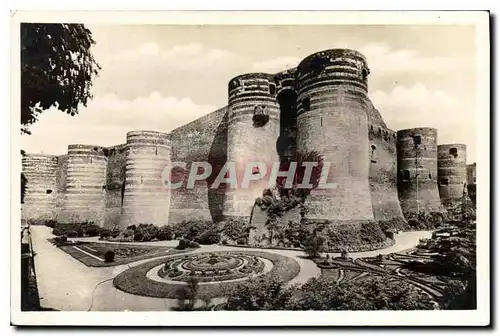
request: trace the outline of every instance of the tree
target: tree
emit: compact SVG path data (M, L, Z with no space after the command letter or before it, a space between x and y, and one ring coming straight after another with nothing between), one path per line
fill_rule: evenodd
M304 250L309 257L314 258L318 257L321 250L326 240L324 236L314 233L308 237L304 243Z
M73 116L78 113L79 105L87 106L87 102L93 97L90 92L93 76L97 75L100 69L91 52L91 48L95 43L92 37L91 31L81 24L48 24L22 23L21 29L21 132L30 135L29 126L37 121L40 113L53 106Z
M199 280L195 278L191 277L186 281L186 285L180 288L178 292L179 298L180 296L179 302L179 306L180 310L193 311L195 307L196 301L198 297L199 287ZM187 299L187 305L185 302Z
M287 302L291 298L293 291L291 288L286 288L285 284L275 279L255 279L244 282L236 287L228 296L228 301L224 305L223 310L242 310L246 311L269 310L279 310L286 309Z
M428 310L433 309L433 304L428 296L413 286L402 281L392 281L388 278L373 278L365 280L360 280L355 282L347 281L337 284L321 277L320 279L312 279L302 286L295 296L295 300L289 302L287 308L290 310Z
M292 286L288 287L279 281L271 279L267 280L263 279L248 281L238 286L228 297L227 303L223 306L223 310L245 310L249 311L262 310L427 310L434 309L434 305L429 296L413 286L403 281L393 281L389 278L371 278L364 280L342 282L338 284L322 277L318 279L314 278L301 286Z
M455 297L448 298L447 309L476 309L476 234L475 207L470 201L463 206L464 215L463 221L455 225L450 225L442 229L431 238L419 244L420 247L428 250L433 253L433 261L436 266L435 269L443 270L455 277L459 277L465 285L465 291Z

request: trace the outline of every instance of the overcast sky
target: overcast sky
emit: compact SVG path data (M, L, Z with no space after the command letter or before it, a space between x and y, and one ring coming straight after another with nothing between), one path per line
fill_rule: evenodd
M233 77L246 72L275 72L297 65L305 56L320 50L345 47L361 51L367 58L371 73L369 77L369 95L389 127L394 130L416 127L434 127L438 129L438 143L465 143L468 147L468 162L476 160L475 109L475 46L473 26L365 26L358 25L342 26L170 26L165 25L119 26L89 26L96 42L93 52L102 69L100 75L95 79L93 89L94 99L73 118L54 109L45 112L37 123L31 127L32 135L22 137L22 147L28 152L41 152L49 154L64 154L69 144L79 143L109 146L125 142L126 132L136 129L147 129L167 132L227 104L227 83Z

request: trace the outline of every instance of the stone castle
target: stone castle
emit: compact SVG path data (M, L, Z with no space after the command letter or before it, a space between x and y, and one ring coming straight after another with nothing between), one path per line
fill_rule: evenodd
M331 49L307 56L296 68L275 74L253 73L237 76L228 83L228 105L168 133L153 131L132 131L127 134L125 143L110 147L81 144L68 145L67 154L59 156L26 153L23 159L23 170L27 183L22 212L23 219L56 220L63 223L93 222L105 227L126 227L133 224L150 223L157 225L171 224L191 219L220 220L227 218L250 218L256 200L267 186L267 180L257 181L246 189L208 188L227 160L235 163L239 173L248 161L265 162L270 167L273 162L293 160L297 153L318 152L330 166L328 182L337 183L337 189L314 189L306 200L306 220L327 220L337 223L363 221L404 220L417 212L440 212L457 203L462 197L465 186L475 184L475 165L466 166L466 146L462 144L437 144L438 131L434 128L424 127L395 131L389 129L367 95L369 70L366 58L357 51L346 49ZM170 162L188 163L207 160L213 167L212 175L205 181L198 181L192 189L169 190L163 186L162 171Z

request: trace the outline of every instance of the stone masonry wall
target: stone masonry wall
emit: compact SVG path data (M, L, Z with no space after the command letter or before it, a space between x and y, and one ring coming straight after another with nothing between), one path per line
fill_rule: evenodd
M211 163L213 169L211 175L207 180L196 182L193 189L180 188L172 190L170 207L169 222L173 224L190 219L221 220L224 195L222 189L209 189L210 182L215 178L226 161L227 141L227 109L224 107L174 130L170 134L172 145L171 162L183 162L187 163L185 178L190 169L192 162L202 161ZM187 181L184 178L184 186Z
M126 161L126 144L121 144L116 146L108 147L106 152L108 159L106 175L106 188L105 211L104 227L111 229L116 227L119 223L123 201Z
M391 220L397 218L404 222L402 210L399 202L397 188L397 164L396 141L396 133L386 127L382 120L378 111L374 107L369 116L370 125L368 130L370 146L370 165L369 180L370 184L371 198L375 220L380 221Z

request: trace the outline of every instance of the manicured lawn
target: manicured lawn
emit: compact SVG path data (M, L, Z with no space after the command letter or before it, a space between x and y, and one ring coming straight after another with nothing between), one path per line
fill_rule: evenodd
M321 271L321 277L325 278L332 282L336 282L339 279L340 275L340 270L339 268L331 269L322 268Z
M154 267L164 263L172 259L172 256L160 259L151 261L126 270L114 278L114 286L123 291L136 295L165 298L182 298L182 294L178 293L186 286L183 284L177 284L154 281L146 277L147 272ZM258 278L273 278L288 282L297 276L300 271L300 266L294 259L280 255L264 252L244 251L224 251L224 253L230 253L234 255L241 255L261 257L270 260L273 264L273 268L268 272ZM221 282L214 284L203 284L199 285L198 297L202 298L209 298L222 297L226 296L241 283L245 280L234 282Z
M91 242L78 242L76 243L57 246L62 250L87 266L92 267L107 267L121 265L140 260L162 256L187 252L189 250L178 250L174 248L149 246L144 246L133 244L115 244ZM109 250L116 252L114 262L106 262L104 256L105 252Z

